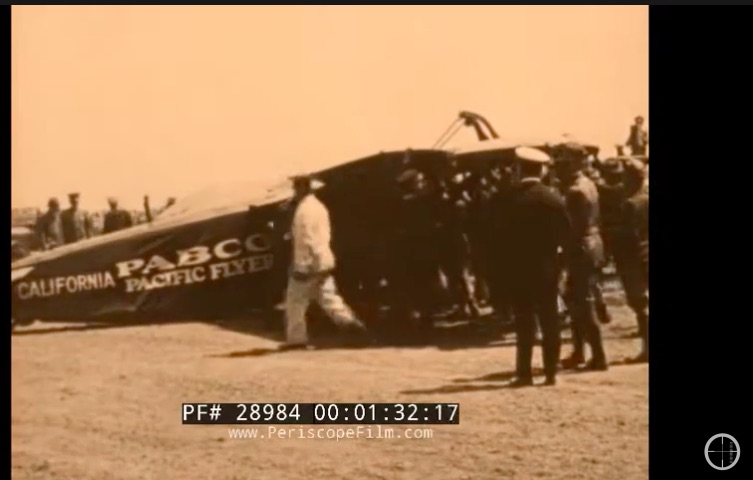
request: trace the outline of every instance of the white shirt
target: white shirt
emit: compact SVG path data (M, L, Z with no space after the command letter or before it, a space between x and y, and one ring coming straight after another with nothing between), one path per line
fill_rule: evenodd
M331 228L328 210L313 194L309 194L300 201L293 216L291 230L293 250L293 270L300 273L318 273L334 269L335 265L335 259L331 247Z

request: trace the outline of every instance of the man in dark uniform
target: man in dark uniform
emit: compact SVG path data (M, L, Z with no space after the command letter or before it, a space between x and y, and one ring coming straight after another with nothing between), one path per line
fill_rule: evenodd
M475 301L480 305L488 305L490 300L489 269L488 261L493 245L489 243L489 237L487 233L490 229L491 222L490 217L490 205L497 192L496 187L487 175L477 174L470 185L471 198L469 209L468 235L471 253L471 269L475 279L474 290Z
M633 159L626 161L625 176L625 186L628 197L623 206L624 224L625 228L620 243L619 264L620 274L629 304L636 314L642 346L640 354L632 360L636 362L648 362L648 290L649 286L648 273L648 211L649 205L648 190L645 186L645 168L641 162Z
M517 342L516 378L512 386L528 386L533 384L531 363L533 347L535 341L537 320L541 330L544 369L546 385L555 385L561 343L558 312L559 250L569 251L570 225L564 201L548 187L542 184L543 168L549 161L548 155L539 150L523 147L516 149L515 183L503 204L495 210L494 224L498 232L499 263L493 265L507 280L505 284L515 319Z
M602 181L596 184L599 196L599 203L601 223L601 232L604 248L604 264L609 264L614 258L614 238L621 225L622 207L623 203L626 198L624 190L622 161L618 158L611 157L604 161L602 167ZM596 305L598 317L601 323L611 323L611 316L604 300L601 285L598 284L595 291Z
M600 280L600 272L604 262L603 242L600 233L599 197L597 187L583 174L587 153L581 145L570 143L562 146L557 153L555 164L572 226L571 249L566 253L567 279L567 295L571 314L574 350L571 356L563 361L564 368L576 368L585 362L584 345L589 343L592 359L584 366L590 370L606 370L608 366L597 315L597 299L595 293Z
M624 184L623 185L624 171L622 159L612 157L606 160L603 166L603 175L604 183L597 185L599 195L600 211L602 224L602 228L601 232L604 243L605 259L608 262L613 259L613 247L615 235L620 231L622 220L622 210L623 204L626 199Z
M37 222L37 232L44 249L48 250L64 244L63 231L62 227L61 214L59 202L56 198L51 198L48 202L48 210L44 214L40 216Z
M485 275L490 299L498 324L509 324L512 320L512 311L509 299L507 284L508 280L500 266L504 261L504 253L500 244L500 237L505 234L498 229L496 221L504 213L499 210L505 208L512 192L512 165L507 158L492 166L488 176L488 187L485 211L486 223L482 226L480 236L483 240L486 259Z
M397 259L390 279L397 309L402 314L406 314L414 320L424 320L428 321L437 308L436 289L438 282L439 254L435 240L438 229L436 216L438 203L436 190L424 173L413 168L403 172L396 180L403 190L399 210L395 213L398 218L399 240Z
M70 207L62 212L61 217L63 236L66 244L74 243L80 240L88 238L91 236L92 225L89 216L84 212L79 209L79 203L80 195L77 193L72 193L68 195Z
M631 154L634 156L642 156L646 155L648 142L648 135L643 126L644 122L644 118L641 116L636 116L634 125L631 126L630 130L630 134L626 144L631 150Z
M105 215L104 220L103 233L105 234L128 228L133 226L133 220L130 214L126 211L118 208L118 201L114 198L109 198L108 201L110 209Z
M439 257L440 267L446 279L449 300L453 311L476 317L480 314L479 307L475 300L473 282L470 275L471 261L471 247L468 235L470 205L472 200L467 189L468 176L456 166L451 170L451 178L442 183L436 215L439 217L439 226L436 239Z

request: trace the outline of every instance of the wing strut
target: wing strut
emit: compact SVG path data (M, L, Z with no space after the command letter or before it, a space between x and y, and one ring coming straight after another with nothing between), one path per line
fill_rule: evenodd
M466 111L462 111L459 115L450 125L433 145L432 149L440 149L456 135L461 128L465 126L472 127L476 132L479 141L485 141L491 139L498 139L499 136L489 122L485 118L478 114Z

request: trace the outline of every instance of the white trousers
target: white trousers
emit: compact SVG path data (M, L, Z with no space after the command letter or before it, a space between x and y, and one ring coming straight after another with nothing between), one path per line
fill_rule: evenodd
M311 302L317 302L328 316L339 326L361 323L355 318L354 313L339 294L333 276L329 276L305 280L289 279L286 295L286 339L288 344L303 344L308 342L306 314Z

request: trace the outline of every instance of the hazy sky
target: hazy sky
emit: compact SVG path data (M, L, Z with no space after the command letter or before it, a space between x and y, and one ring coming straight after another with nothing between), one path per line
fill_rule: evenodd
M383 150L429 147L462 109L485 115L501 135L514 137L570 132L605 145L624 142L633 116L648 113L648 6L530 7L490 6L178 6L12 6L12 206L43 206L48 197L79 190L84 208L100 208L108 195L117 195L126 206L139 206L145 193L160 203L169 195L180 196L213 184L258 179L358 158ZM455 144L475 138L469 130Z

